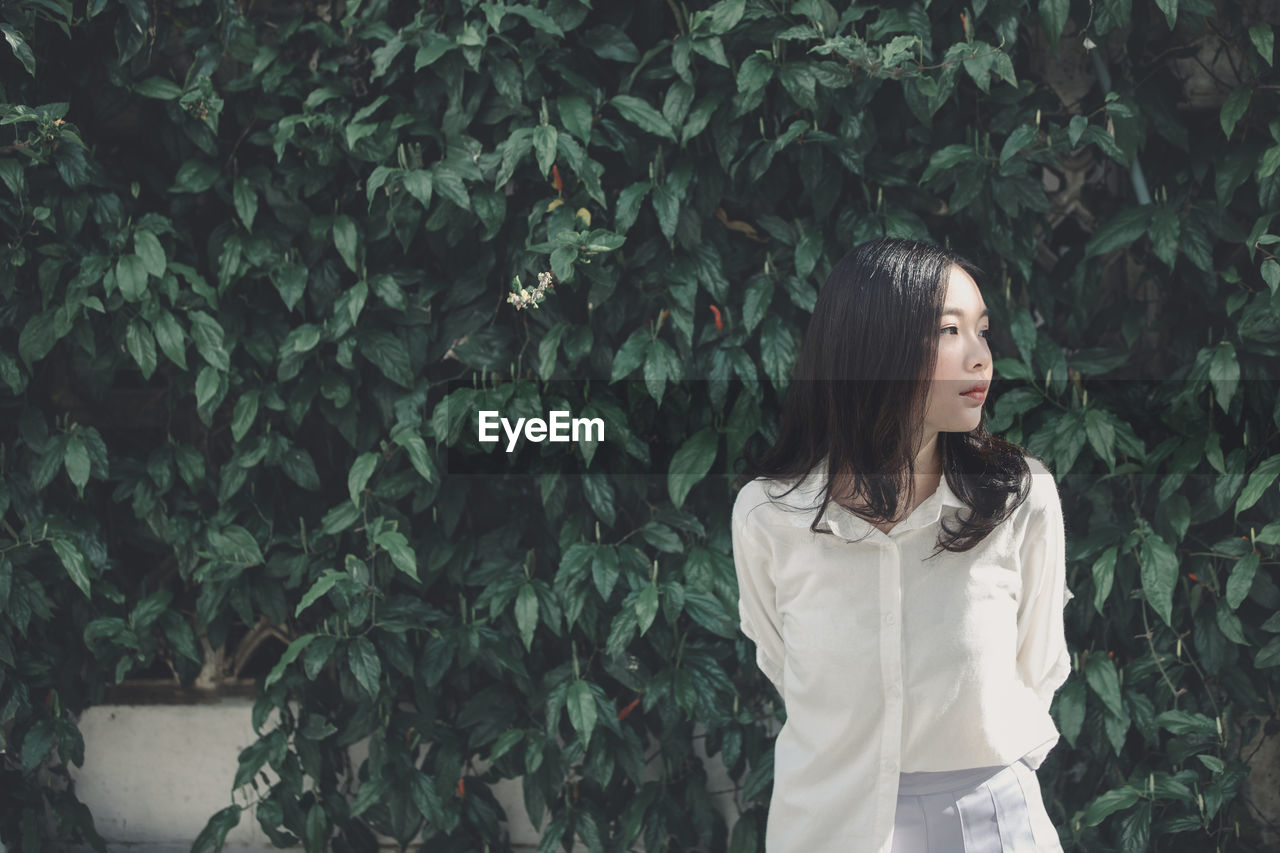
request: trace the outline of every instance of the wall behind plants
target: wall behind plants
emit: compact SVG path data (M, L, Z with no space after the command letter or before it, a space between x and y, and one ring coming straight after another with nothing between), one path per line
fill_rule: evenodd
M885 233L947 242L984 266L997 363L987 425L1049 462L1061 484L1070 537L1067 622L1075 669L1053 705L1064 738L1039 775L1066 850L1262 851L1269 820L1246 781L1257 741L1278 731L1280 418L1274 366L1280 347L1276 212L1280 207L1274 6L1201 0L917 2L880 6L800 2L285 2L17 0L0 10L0 183L0 412L0 841L18 850L42 850L46 803L63 835L102 844L64 769L84 759L74 715L132 677L214 688L258 648L256 743L242 752L235 783L272 839L316 850L373 850L375 832L445 850L507 849L490 783L517 775L548 852L577 837L592 850L762 850L775 723L785 712L739 632L728 528L735 463L748 440L770 438L801 334L827 269L854 244ZM561 409L607 421L607 441L489 453L474 438L477 411L519 418ZM742 818L729 827L710 805L693 726L739 780ZM244 815L237 801L214 814L193 849L214 849ZM555 277L534 308L517 302L549 270ZM368 762L349 768L344 747L370 737Z

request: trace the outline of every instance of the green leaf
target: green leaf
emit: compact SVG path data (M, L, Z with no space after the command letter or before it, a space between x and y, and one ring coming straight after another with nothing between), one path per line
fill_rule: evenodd
M348 215L340 214L334 218L332 229L334 244L347 267L354 272L359 272L357 262L358 233L355 223Z
M236 442L240 442L248 432L256 416L259 403L259 390L251 389L240 396L235 405L231 425L232 436Z
M736 77L736 86L739 93L750 94L765 86L772 78L774 74L774 69L771 61L758 53L752 53L745 58L739 67Z
M347 656L349 667L356 680L371 697L377 697L380 687L381 665L377 651L372 642L365 636L356 636L347 647Z
M670 241L674 238L675 232L678 225L680 209L680 199L670 187L662 185L652 187L651 202L658 220L660 229L666 239Z
M210 546L221 560L229 564L247 567L264 563L263 555L256 539L245 527L230 523L219 530L209 529L207 535Z
M45 357L65 332L55 328L55 309L51 308L37 314L27 321L19 337L19 354L28 367Z
M641 589L635 603L635 607L640 635L643 636L653 622L659 607L659 596L657 587L651 584Z
M22 64L24 68L31 76L35 78L36 59L30 47L15 28L7 24L0 24L0 30L9 44L15 56Z
M1054 709L1060 732L1073 749L1084 723L1086 707L1085 681L1074 677L1068 679L1055 696Z
M647 181L632 184L621 191L618 196L615 207L614 229L620 233L626 233L634 224L638 216L643 201L652 189L652 184Z
M415 770L409 774L410 786L410 795L419 813L431 824L438 825L442 819L444 807L432 777L422 772Z
M584 33L582 43L589 49L602 58L629 64L636 64L641 58L638 48L622 29L609 24L601 24L591 28Z
M1217 599L1215 610L1215 621L1220 631L1228 640L1239 645L1249 645L1243 633L1243 624L1239 616L1235 614L1224 599Z
M202 193L210 189L219 177L219 171L215 166L197 159L190 159L183 163L178 170L175 179L174 185L170 188L170 192L179 193Z
M1261 263L1260 271L1262 278L1266 282L1273 297L1280 289L1280 263L1273 259L1266 259ZM1280 144L1268 150L1268 154L1275 152L1274 162L1280 167Z
M695 622L718 636L728 639L734 639L738 632L736 622L726 610L719 598L712 594L686 590L684 608Z
M495 761L520 742L524 736L524 731L521 729L510 729L502 733L497 739L490 751L488 758L489 762Z
M415 73L423 67L429 66L446 53L458 46L454 40L434 32L429 32L426 37L425 43L420 47L415 55L414 66Z
M1118 553L1117 547L1112 546L1105 549L1101 555L1093 563L1091 571L1095 589L1093 602L1095 609L1100 615L1104 615L1104 604L1113 587L1115 566Z
M638 328L631 334L614 355L610 385L626 377L643 364L649 351L650 334L643 328Z
M83 440L79 434L73 433L68 436L64 452L64 462L68 476L81 493L88 481L90 473L90 460L87 449Z
M152 328L155 339L166 356L183 370L187 369L185 354L186 335L171 312L166 309L160 312L152 322Z
M1090 445L1099 458L1107 464L1109 470L1114 469L1115 465L1114 451L1115 441L1115 428L1112 420L1112 416L1098 409L1090 408L1084 412L1085 434Z
M1140 571L1142 587L1148 601L1166 624L1172 627L1172 595L1178 576L1178 559L1176 553L1163 538L1153 533L1148 536L1140 548Z
M1171 269L1175 266L1181 223L1178 210L1172 205L1158 204L1153 211L1149 235L1154 252L1161 261Z
M190 334L197 349L208 364L220 371L227 372L230 368L229 355L224 345L225 334L221 325L211 316L203 311L193 309L188 315L191 325Z
M666 342L659 338L655 338L648 343L644 367L644 377L647 390L656 403L660 405L666 384L669 379L676 380L681 378L681 365L675 352Z
M681 145L702 133L706 128L716 110L725 99L725 92L720 89L715 89L704 93L691 109L681 129Z
M1156 5L1165 16L1167 26L1172 31L1176 24L1178 8L1178 0L1156 0ZM1136 847L1137 848L1126 847L1126 851L1130 849L1145 850L1147 845L1143 844ZM1126 17L1128 13L1126 10Z
M167 267L167 262L164 250L158 238L150 231L144 228L140 228L134 231L134 246L135 252L142 261L147 273L158 278L162 277Z
M53 720L46 717L37 720L23 738L21 754L22 769L25 774L32 774L44 760L52 747L55 732Z
M90 591L90 581L87 571L84 556L73 542L63 539L52 539L51 544L71 579L80 589L86 598L91 598Z
M348 488L351 501L357 506L361 505L361 494L377 465L380 454L373 452L369 452L361 455L356 459L349 470L348 479Z
M1251 99L1252 85L1248 84L1240 84L1225 99L1220 110L1220 124L1226 137L1230 140L1234 127L1247 110Z
M121 255L117 262L115 269L116 282L122 295L127 301L134 302L139 301L146 289L148 275L146 269L146 263L136 254L129 253Z
M144 97L166 100L175 100L181 97L183 90L177 83L162 77L153 76L140 81L133 86L133 90Z
M556 365L556 356L559 349L561 339L565 331L570 327L569 323L562 321L551 328L543 337L538 346L538 356L539 360L538 375L544 381L550 379Z
M1151 224L1153 209L1151 205L1137 205L1125 209L1095 230L1093 235L1086 243L1084 257L1086 259L1128 247L1147 232Z
M823 248L823 240L821 231L815 229L806 231L797 244L795 251L795 267L796 275L802 279L806 279L813 271L822 254Z
M1136 803L1140 795L1136 789L1128 786L1105 792L1092 801L1086 809L1083 820L1086 825L1095 826L1107 817L1116 812L1129 807Z
M1251 40L1260 57L1270 66L1274 68L1274 34L1271 26L1266 23L1257 23L1249 27L1248 32Z
M154 338L146 323L138 317L134 317L130 321L126 331L126 346L130 354L138 365L144 379L150 379L157 366L157 358Z
M438 161L432 165L433 186L435 193L449 200L464 210L471 210L471 199L464 180L464 174L456 165L443 161Z
M1119 717L1126 716L1121 697L1118 675L1113 662L1104 654L1095 652L1088 657L1085 667L1085 675L1088 685L1103 702L1107 708Z
M402 176L401 181L403 187L411 196L421 203L424 208L429 209L433 193L433 177L430 171L418 169L405 171Z
M1001 166L1005 165L1007 161L1023 148L1035 142L1038 136L1038 128L1028 124L1017 126L1010 134L1002 147L999 161Z
M1044 35L1048 36L1053 50L1057 51L1057 41L1062 34L1062 29L1066 28L1066 18L1071 9L1070 0L1039 0L1039 17L1044 28ZM1074 140L1071 145L1075 145Z
M533 147L541 174L545 177L549 174L550 169L555 160L558 134L557 130L553 125L538 125L534 130L532 140Z
M1275 636L1264 647L1259 650L1254 660L1254 666L1259 669L1280 665L1280 636Z
M809 110L817 110L816 87L816 77L810 62L785 62L778 71L778 78L784 89L799 106Z
M646 131L677 142L674 130L666 118L649 104L641 98L629 95L616 95L608 101L620 112L625 119Z
M622 247L626 241L625 236L601 229L595 229L585 236L582 251L593 253L614 251Z
M611 480L603 474L598 472L593 472L583 475L583 486L584 494L596 517L609 526L616 521L615 495Z
M389 379L406 388L413 388L414 380L409 351L402 340L392 332L384 329L371 329L358 331L359 348L357 348L361 355L372 363Z
M322 519L321 523L323 532L332 535L347 529L361 517L361 512L358 506L349 500L347 500L329 510Z
M1068 125L1068 140L1072 147L1076 147L1081 137L1089 125L1087 118L1082 115L1074 115ZM1061 6L1062 10L1062 15L1064 24L1067 12L1067 3L1062 0L1048 0L1054 6Z
M221 375L216 368L206 365L201 370L197 376L195 387L197 405L202 411L212 403L217 394L222 380Z
M411 463L420 476L429 483L436 483L439 479L439 475L432 461L425 442L423 438L407 425L399 425L393 431L391 437L393 442L402 447L407 451Z
M592 578L602 601L607 601L620 573L618 555L615 547L602 545L594 550L591 568Z
M590 142L593 118L591 107L585 99L578 95L569 94L561 96L555 101L562 125L572 134L585 144ZM547 174L544 168L543 175Z
M1209 366L1209 377L1215 393L1215 398L1221 410L1226 414L1229 410L1230 403L1239 385L1240 369L1234 347L1230 341L1222 340L1213 350Z
M393 530L384 530L375 537L375 544L386 549L394 565L400 570L418 582L417 555L410 546L406 537L403 533Z
M289 478L301 488L314 491L321 489L321 482L313 459L309 452L302 448L294 446L288 449L281 458L281 468Z
M1157 725L1175 734L1195 734L1213 736L1217 736L1217 722L1212 718L1200 713L1178 710L1169 710L1158 714L1155 719Z
M1252 552L1235 562L1226 585L1226 601L1231 610L1236 610L1249 594L1261 558L1257 552Z
M251 180L243 175L237 178L233 186L233 200L236 211L246 229L252 229L258 205L257 193Z
M302 297L307 283L308 270L304 265L293 263L287 263L273 269L271 275L271 279L287 308L292 311Z
M789 329L777 314L771 313L766 316L761 328L760 344L762 361L762 366L776 388L780 389L786 384L797 355L796 343Z
M317 600L329 591L337 582L345 577L343 573L333 570L326 570L322 576L315 581L296 607L294 613L295 617L299 615Z
M171 649L198 665L203 663L202 655L197 649L194 634L187 617L170 608L159 615L159 620L163 627L163 633Z
M530 651L533 637L538 621L538 600L536 592L532 584L527 581L520 586L515 605L515 616L517 624L526 652Z
M281 678L285 670L312 641L318 636L312 632L298 637L292 641L268 674L263 684L263 691L268 689Z
M1210 771L1216 775L1221 774L1225 767L1225 763L1219 758L1215 756L1204 754L1199 754L1195 757L1202 762Z
M1257 466L1251 474L1236 503L1235 512L1237 516L1243 511L1253 506L1280 475L1280 453L1268 458ZM1238 367L1235 375L1238 379Z
M695 94L693 86L682 80L676 79L668 89L662 108L662 113L668 120L674 129L680 129L687 115ZM682 131L681 136L682 142L685 137Z
M719 436L714 428L708 427L700 430L684 442L674 455L668 469L667 483L669 496L676 507L681 507L689 491L706 476L718 454Z
M715 35L723 35L735 27L742 18L745 10L745 0L719 0L710 9L710 32Z
M931 155L929 163L918 181L922 185L939 172L951 170L961 163L970 161L981 162L982 158L972 145L956 144L951 144L937 150Z
M588 744L597 720L597 711L595 699L586 680L579 678L573 681L569 686L566 698L566 705L572 726L580 734L584 747Z
M230 830L239 824L242 807L234 803L215 813L208 821L205 826L193 841L191 849L192 853L202 853L208 848L219 852L223 849L226 836Z

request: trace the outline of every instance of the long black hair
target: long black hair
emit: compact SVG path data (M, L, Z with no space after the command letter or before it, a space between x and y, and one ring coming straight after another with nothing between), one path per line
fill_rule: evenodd
M825 460L827 470L821 505L809 529L814 532L830 501L835 483L852 481L861 519L882 524L898 517L900 501L914 482L916 444L922 438L927 398L935 366L946 282L954 264L980 282L985 276L973 262L946 248L919 240L885 237L857 245L835 265L818 296L784 401L777 440L760 456L747 448L741 484L759 477L794 484L788 493ZM943 473L950 488L969 508L956 531L944 525L935 550L967 551L981 541L1028 497L1031 479L1023 448L987 433L984 413L976 429L968 432L939 432L938 441Z

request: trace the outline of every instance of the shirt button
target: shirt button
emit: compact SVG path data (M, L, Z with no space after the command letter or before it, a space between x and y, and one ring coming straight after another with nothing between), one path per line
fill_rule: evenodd
M889 613L885 615L885 623L891 626L896 624L896 617L894 613Z
M888 684L887 692L890 698L901 698L902 693L901 687L895 683Z
M882 762L882 768L885 773L893 773L897 771L897 765L892 761L887 759Z

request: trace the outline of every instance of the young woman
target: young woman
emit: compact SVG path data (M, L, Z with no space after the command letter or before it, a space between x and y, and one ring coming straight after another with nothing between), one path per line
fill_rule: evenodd
M835 266L818 297L782 412L777 439L761 458L751 459L732 511L732 541L740 591L741 631L756 644L758 665L783 697L787 718L776 740L774 782L766 833L768 853L1028 853L1063 849L1044 806L1035 771L1059 739L1048 705L1071 669L1063 625L1066 589L1063 518L1054 477L1041 462L984 430L981 409L992 375L988 314L976 281L982 273L964 258L933 244L887 237L857 246Z

